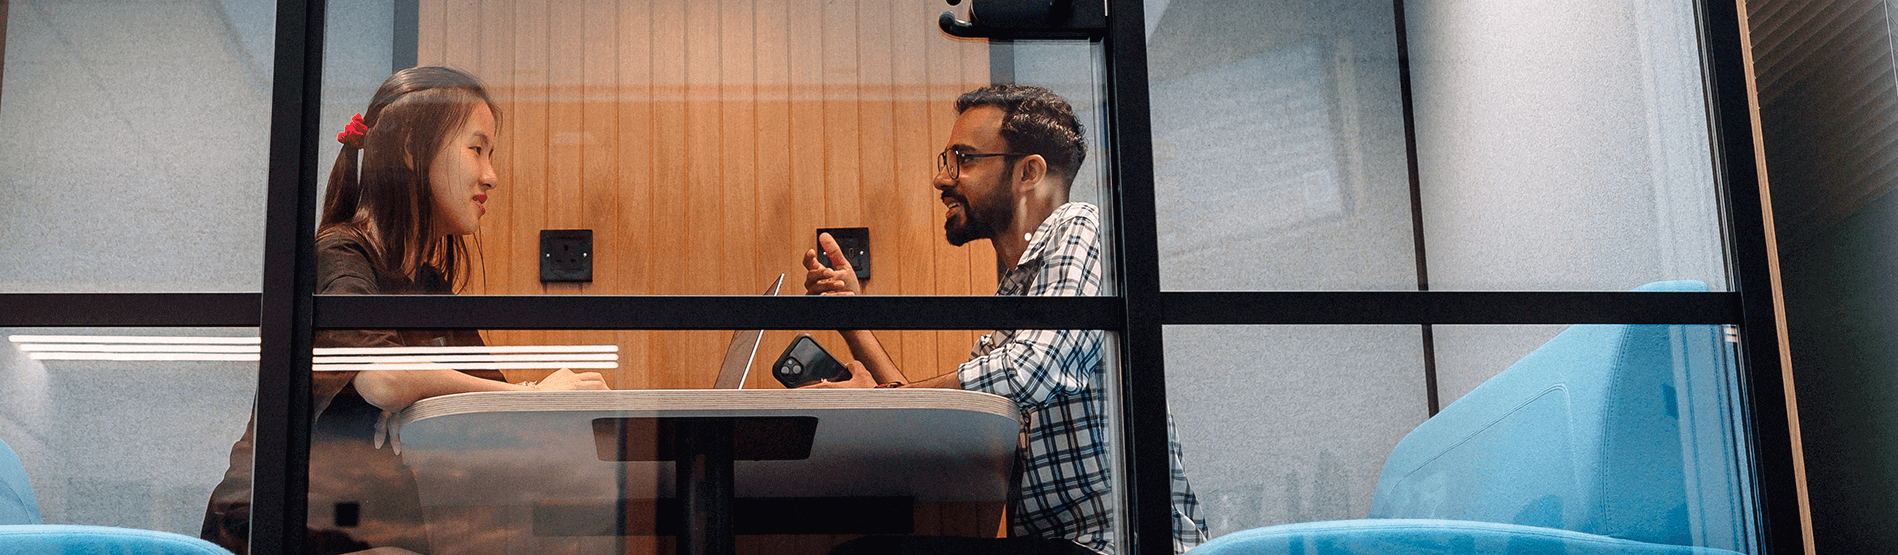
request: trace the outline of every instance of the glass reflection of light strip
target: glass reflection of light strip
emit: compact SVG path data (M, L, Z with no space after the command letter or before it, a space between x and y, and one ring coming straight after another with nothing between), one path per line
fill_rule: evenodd
M67 352L29 352L29 357L35 360L78 360L101 361L222 361L255 362L260 360L259 354L176 353Z
M395 347L367 348L316 348L313 370L320 371L409 370L447 367L466 370L489 369L617 369L618 345L548 345L540 346ZM144 361L220 361L255 362L260 360L259 337L13 335L8 338L33 360Z
M328 356L320 356L315 358L316 363L366 363L377 362L400 363L423 362L503 362L526 361L559 361L563 360L584 361L618 361L618 354L607 353L605 354L535 354L527 355L448 355L426 356L350 356L346 357Z
M424 370L446 368L461 370L518 370L541 369L614 369L618 367L617 362L587 362L556 361L550 362L506 363L484 363L458 362L445 364L432 362L424 363L382 363L360 364L313 364L313 371L328 372L378 370Z
M181 353L246 353L255 354L260 352L260 347L255 345L209 345L163 344L127 345L117 344L60 344L38 343L18 343L15 348L28 352L66 352L75 353L92 352L115 353L148 352Z
M343 347L314 349L313 371L420 370L446 368L461 370L542 369L613 369L618 367L618 345L548 345L544 346L453 346L431 347Z
M339 347L313 349L316 356L344 355L434 354L455 354L472 353L477 354L500 353L612 353L618 351L618 345L551 345L547 346L472 346L450 347L375 347L361 348Z
M259 360L259 337L153 336L26 335L12 335L7 338L20 350L35 360L147 361L215 361L254 362Z
M9 340L16 344L33 343L111 343L146 344L260 344L260 337L201 337L179 336L96 336L74 335L10 335Z

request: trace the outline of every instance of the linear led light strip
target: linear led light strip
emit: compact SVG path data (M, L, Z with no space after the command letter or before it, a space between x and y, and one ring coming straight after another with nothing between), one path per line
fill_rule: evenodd
M313 370L319 372L411 370L424 370L446 368L461 370L517 370L540 369L614 369L618 367L617 362L589 362L555 361L551 362L496 363L455 362L451 363L382 363L360 364L313 364Z
M313 371L348 371L419 370L446 367L463 370L540 369L613 369L618 367L618 345L556 345L548 346L392 347L366 348L314 348Z
M256 354L260 352L260 347L255 345L201 345L179 344L146 344L134 345L112 344L80 344L20 343L15 347L24 352L107 353L241 353Z
M254 345L260 343L260 337L201 337L179 336L97 336L75 335L11 335L8 339L16 344L31 343L114 343L137 344L249 344Z
M254 362L259 360L259 337L153 336L43 335L12 335L7 338L34 360L145 361L217 361Z
M29 352L29 357L35 360L75 360L98 361L220 361L255 362L260 360L260 356L256 354L184 353L110 353L88 352Z
M316 371L403 370L449 367L459 369L546 369L569 368L602 369L617 368L618 345L551 345L539 346L336 348L314 348ZM221 361L254 362L260 360L258 337L114 336L13 335L8 338L35 360L162 361Z
M618 351L618 345L550 345L548 346L476 346L454 347L378 347L356 348L349 347L315 348L313 353L318 356L341 355L381 355L404 354L461 354L468 353L477 354L500 353L610 353Z

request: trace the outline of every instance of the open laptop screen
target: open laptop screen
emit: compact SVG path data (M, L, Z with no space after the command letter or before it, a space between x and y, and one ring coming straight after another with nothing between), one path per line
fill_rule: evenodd
M736 330L733 335L721 365L714 389L741 389L747 376L764 330ZM762 295L773 296L777 294L785 277L781 273L769 286Z

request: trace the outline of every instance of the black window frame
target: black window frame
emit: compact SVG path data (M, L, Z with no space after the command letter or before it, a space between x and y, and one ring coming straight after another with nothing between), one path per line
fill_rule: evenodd
M263 290L259 293L104 294L0 294L0 327L259 327L261 342L256 420L252 553L293 555L303 553L309 447L311 335L317 329L388 328L568 329L823 329L849 326L868 329L1083 328L1119 333L1123 449L1130 469L1131 554L1171 554L1171 535L1163 329L1167 325L1450 324L1727 324L1738 328L1742 341L1741 379L1757 476L1762 544L1766 553L1802 553L1804 546L1772 279L1769 227L1756 161L1742 26L1735 2L1697 1L1716 179L1726 227L1731 292L1717 293L1482 292L1162 292L1159 275L1143 3L1139 0L1108 0L1109 26L1105 36L1107 118L1116 264L1121 283L1118 297L1077 298L879 296L848 298L693 296L314 296L314 225L325 4L322 0L278 0ZM1403 54L1403 0L1395 0L1407 127L1409 120L1408 60ZM1415 137L1407 137L1415 179Z

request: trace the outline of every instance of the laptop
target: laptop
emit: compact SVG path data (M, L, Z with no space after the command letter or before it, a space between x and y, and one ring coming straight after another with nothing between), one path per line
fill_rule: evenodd
M729 344L713 389L741 389L753 362L763 331L759 330L741 330L735 331ZM777 294L783 282L784 274L780 274L769 286L762 295L773 296Z

